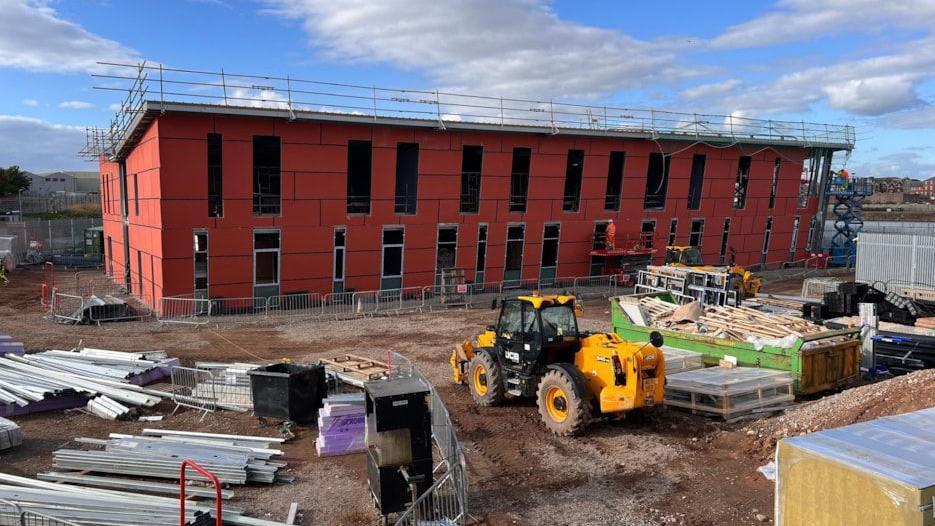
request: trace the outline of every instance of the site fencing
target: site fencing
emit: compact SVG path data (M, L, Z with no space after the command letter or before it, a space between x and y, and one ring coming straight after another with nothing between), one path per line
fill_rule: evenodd
M569 293L584 299L615 296L619 293L616 278L612 276L590 276L537 280L522 280L456 285L417 287L383 290L320 294L304 293L257 297L202 299L190 294L162 298L158 318L159 322L195 325L202 325L227 318L244 317L300 317L339 320L367 316L390 315L456 308L484 307L501 298L538 291L543 294Z
M468 522L468 483L466 463L464 453L447 409L434 387L407 358L397 353L392 353L389 377L408 377L413 376L423 379L430 390L432 434L439 460L435 465L435 482L423 493L416 498L410 508L399 514L395 526L462 525Z
M103 226L101 218L68 218L70 219L30 220L15 222L0 222L0 236L17 236L13 247L14 257L19 264L28 263L41 263L47 261L53 261L64 266L76 266L80 267L97 266L101 264L101 246L87 245L85 231L90 228Z
M17 504L0 499L0 526L79 526L74 523L32 511L24 510Z

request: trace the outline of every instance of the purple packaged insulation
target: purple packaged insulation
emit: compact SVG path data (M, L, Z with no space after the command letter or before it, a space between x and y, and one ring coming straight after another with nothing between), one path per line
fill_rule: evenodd
M25 351L23 343L19 342L7 341L0 341L0 356L7 354L23 355Z
M87 404L88 396L82 393L72 392L29 403L25 406L18 406L14 404L8 405L0 405L0 417L5 417L25 415L41 412L50 411L54 411L82 407Z

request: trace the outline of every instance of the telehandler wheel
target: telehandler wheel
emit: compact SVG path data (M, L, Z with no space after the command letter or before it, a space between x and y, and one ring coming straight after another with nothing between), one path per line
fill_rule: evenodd
M469 365L468 372L468 380L471 394L477 405L484 407L497 405L503 401L505 396L500 365L495 361L488 351L480 350L475 353Z
M578 434L587 426L591 417L591 405L590 401L577 396L574 387L574 381L566 372L558 370L549 370L541 379L537 393L537 399L540 415L545 424L553 434L561 436L570 436Z

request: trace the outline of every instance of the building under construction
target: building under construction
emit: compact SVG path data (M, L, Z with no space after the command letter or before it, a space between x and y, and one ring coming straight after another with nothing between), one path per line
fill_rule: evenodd
M343 85L297 79L169 69L139 64L113 76L125 81L126 99L109 129L89 131L88 154L99 158L107 272L150 306L169 296L233 298L433 286L446 269L462 269L465 281L478 283L588 276L602 271L590 254L609 219L617 225L617 246L636 245L659 249L672 244L699 246L707 263L775 264L804 258L822 230L821 202L833 152L854 147L853 127L778 121Z

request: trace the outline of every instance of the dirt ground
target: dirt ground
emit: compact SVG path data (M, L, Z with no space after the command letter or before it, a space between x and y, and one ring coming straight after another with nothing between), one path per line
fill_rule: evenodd
M304 362L346 352L384 359L388 350L399 352L413 361L438 390L449 409L465 450L469 467L471 513L486 525L630 525L678 524L699 526L757 524L771 521L773 485L755 470L769 459L750 451L763 447L742 423L730 424L666 409L596 423L583 438L556 438L544 430L533 402L513 402L498 408L476 408L466 388L452 385L448 357L453 346L494 321L495 314L485 308L344 321L247 321L207 327L165 327L153 322L116 323L100 327L59 325L42 319L37 297L41 278L38 272L23 270L12 273L10 285L0 286L0 331L24 342L29 350L68 349L82 342L87 346L121 350L163 349L187 363L197 360L238 361L291 359ZM299 428L296 439L286 444L287 472L296 476L295 483L233 487L237 497L230 504L251 510L254 515L284 521L290 502L298 502L306 524L325 525L376 524L380 521L369 499L364 455L318 458L314 450L316 428ZM26 433L26 442L0 459L0 472L28 475L51 469L51 452L79 436L104 437L110 432L135 433L146 427L274 436L277 428L248 414L218 412L201 419L199 413L183 410L169 417L173 405L165 402L146 413L168 415L160 423L110 422L77 411L45 413L16 419ZM605 300L585 303L584 330L610 330L610 315ZM801 277L787 277L788 284L777 278L771 290L788 294L801 286Z

